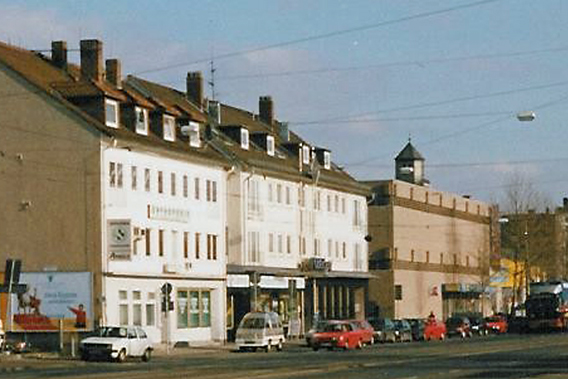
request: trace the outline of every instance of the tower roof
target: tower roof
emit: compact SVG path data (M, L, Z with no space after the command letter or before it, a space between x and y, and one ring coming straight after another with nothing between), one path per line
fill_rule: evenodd
M411 143L410 140L405 147L403 149L397 156L395 159L396 161L401 160L420 160L424 161L425 160L421 154L417 151Z

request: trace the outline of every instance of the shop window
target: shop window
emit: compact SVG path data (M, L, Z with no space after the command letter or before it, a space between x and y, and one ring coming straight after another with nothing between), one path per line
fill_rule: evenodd
M177 295L178 304L177 306L178 329L186 328L209 327L211 326L211 317L210 290L178 290Z
M155 316L156 312L155 299L155 293L151 292L147 293L148 299L146 305L146 326L154 326L155 324Z

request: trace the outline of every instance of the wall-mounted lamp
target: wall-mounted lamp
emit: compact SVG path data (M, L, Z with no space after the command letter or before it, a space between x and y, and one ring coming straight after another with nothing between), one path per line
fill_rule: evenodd
M20 210L25 210L29 209L32 205L32 202L29 200L22 200L20 203Z

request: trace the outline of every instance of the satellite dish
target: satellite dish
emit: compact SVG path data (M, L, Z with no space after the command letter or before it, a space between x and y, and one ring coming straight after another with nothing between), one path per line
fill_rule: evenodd
M182 135L185 136L189 136L191 132L191 127L188 125L182 125L180 129Z

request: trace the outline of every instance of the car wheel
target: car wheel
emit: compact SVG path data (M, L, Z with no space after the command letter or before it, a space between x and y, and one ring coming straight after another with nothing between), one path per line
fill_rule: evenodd
M144 353L141 358L143 362L148 362L150 361L152 352L151 349L146 349L144 352Z
M283 344L282 340L279 340L279 344L278 342L276 349L278 350L276 351L282 351L283 349Z
M313 351L318 351L320 346L319 345L318 343L313 343L312 346Z
M120 363L124 362L126 359L126 351L125 349L121 349L117 357L117 361Z

